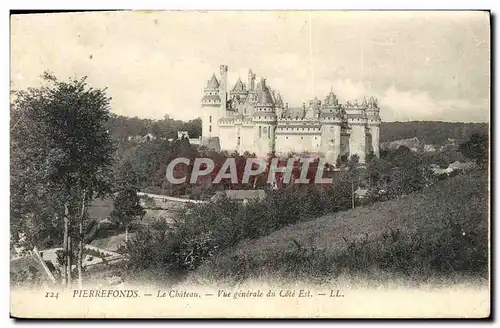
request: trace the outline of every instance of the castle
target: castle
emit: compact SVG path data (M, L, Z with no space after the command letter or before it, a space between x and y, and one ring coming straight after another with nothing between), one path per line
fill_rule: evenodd
M214 73L205 88L202 103L203 114L202 121L202 145L220 150L255 153L258 157L264 157L271 153L285 156L290 153L303 153L316 154L325 159L329 164L335 165L339 156L358 154L360 163L364 163L367 154L371 152L379 157L380 118L378 102L374 97L352 102L348 101L342 106L332 90L323 101L313 100L299 107L289 107L288 103L284 103L281 95L270 88L264 79L255 84L255 75L250 69L247 84L238 79L229 92L227 79L228 69L227 65L221 65L219 80Z

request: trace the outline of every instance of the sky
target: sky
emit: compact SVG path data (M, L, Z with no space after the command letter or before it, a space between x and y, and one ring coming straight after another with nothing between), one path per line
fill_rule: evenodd
M186 120L202 116L201 100L204 87L213 73L219 74L220 64L229 65L229 87L233 86L239 76L246 83L249 68L257 75L257 82L264 76L268 85L281 93L284 100L291 106L298 106L317 96L321 101L332 89L341 102L372 96L377 97L381 108L380 115L383 121L410 121L417 120L463 122L489 122L490 94L490 34L489 17L486 12L457 11L453 12L321 11L232 11L210 12L184 11L113 12L11 15L11 87L18 90L42 84L41 74L48 70L61 79L87 76L92 87L107 88L108 95L112 97L112 112L122 115L158 119L166 116Z

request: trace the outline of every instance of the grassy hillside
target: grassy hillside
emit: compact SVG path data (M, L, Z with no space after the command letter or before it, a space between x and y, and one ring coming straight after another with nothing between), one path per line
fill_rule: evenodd
M220 255L199 269L195 277L211 278L232 277L238 280L272 274L313 277L333 276L345 273L365 274L372 271L382 271L423 278L434 275L470 274L484 276L487 271L488 231L488 200L487 177L483 172L470 175L460 175L440 183L420 193L413 194L393 200L321 217L317 219L292 225L259 239L245 241Z

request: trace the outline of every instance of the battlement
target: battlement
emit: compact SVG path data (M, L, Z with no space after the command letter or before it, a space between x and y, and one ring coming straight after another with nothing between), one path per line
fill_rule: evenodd
M379 114L380 110L377 99L373 97L341 103L332 90L321 101L316 97L312 100L304 101L299 107L289 107L280 94L267 85L265 77L256 83L256 76L250 69L245 82L240 78L233 84L228 84L228 65L221 65L219 71L210 78L205 86L201 106L204 112L202 134L203 138L219 138L221 149L241 152L248 151L263 155L273 151L297 152L323 152L329 161L335 162L338 155L347 153L359 155L362 161L370 147L377 155L379 147L379 135L381 120Z
M276 134L320 134L321 132L321 128L320 126L308 127L296 127L288 126L290 127L284 126L278 126L276 129Z
M279 117L278 122L284 122L288 123L295 122L303 124L304 123L310 123L319 122L319 120L317 119L306 118L306 117L301 118L297 118L283 117L285 118L280 118Z
M245 118L237 117L226 117L218 120L218 124L221 126L225 126L244 125L249 125L253 126L254 124L253 120L251 118L243 117Z

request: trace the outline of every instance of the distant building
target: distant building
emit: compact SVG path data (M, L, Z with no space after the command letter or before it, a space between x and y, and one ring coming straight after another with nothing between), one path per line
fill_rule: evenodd
M448 167L444 169L440 167L436 164L431 164L430 167L432 172L437 175L444 174L449 174L455 171L459 171L466 172L476 168L476 164L473 162L468 162L464 163L457 161L456 162L449 164L449 166Z
M188 131L177 131L177 138L180 139L184 138L189 139L189 135Z
M449 167L450 168L454 170L468 171L473 169L477 167L477 165L473 162L467 162L463 163L458 161L454 161L456 162L450 164Z
M138 135L134 136L128 136L127 140L130 141L143 142L147 142L157 139L155 138L157 137L150 133L147 134L143 136Z
M188 131L177 131L177 139L181 139L183 138L188 139L190 144L193 145L200 145L201 143L201 137L197 138L190 138ZM170 142L171 142L175 139L171 138L167 140Z
M231 90L229 89L227 77L229 68L225 65L221 65L219 80L214 74L206 85L201 103L203 109L202 126L202 145L219 150L242 153L247 151L261 157L273 152L280 155L286 155L291 152L298 153L307 152L321 154L329 164L335 165L339 155L358 155L361 163L365 161L366 154L372 152L379 157L380 110L377 99L372 97L341 104L332 90L323 101L315 99L296 107L290 107L283 100L280 94L269 87L264 79L255 84L255 75L250 69L247 84L238 79Z
M245 204L252 199L262 201L266 198L266 194L264 190L259 189L257 190L227 190L218 192L213 196L209 199L213 202L225 199L231 200Z
M430 144L425 144L424 147L424 152L436 152L438 150L434 145Z

